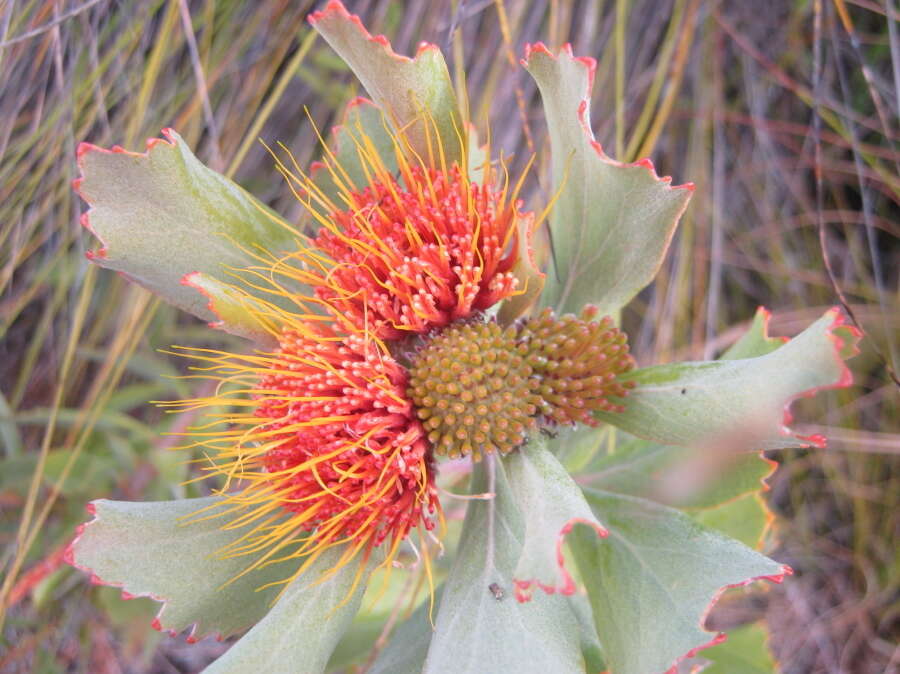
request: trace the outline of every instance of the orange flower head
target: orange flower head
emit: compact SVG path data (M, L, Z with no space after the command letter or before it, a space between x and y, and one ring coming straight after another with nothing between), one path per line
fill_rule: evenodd
M378 337L392 339L441 327L490 307L515 292L517 282L510 270L515 262L515 248L509 246L515 230L516 211L491 184L472 184L457 164L447 170L411 166L399 179L388 173L367 187L349 195L350 208L330 213L334 227L323 227L315 241L336 263L329 285L317 287L317 296L361 328L368 322Z
M278 166L318 228L301 249L277 260L274 273L313 289L302 301L317 304L347 331L363 331L381 340L401 340L467 319L509 297L524 292L514 271L521 250L520 237L529 238L536 220L533 213L521 211L518 196L528 170L512 185L502 159L493 165L487 157L479 167L469 167L467 156L449 163L438 138L431 138L435 146L427 159L414 152L403 133L392 134L384 124L394 148L389 152L379 149L361 126L353 127L355 151L338 156L325 145L325 156L308 175L291 160L290 166L275 156Z
M280 351L273 363L272 371L260 378L256 416L266 421L259 431L271 437L271 446L261 457L268 483L274 484L282 506L294 515L294 521L306 531L318 530L313 537L331 542L343 538L378 546L388 537L399 540L421 522L430 530L434 523L428 518L436 509L435 488L424 431L404 393L408 377L404 368L361 335L352 335L340 341L319 341L288 330L282 337Z
M247 412L227 412L184 434L197 440L188 446L203 447L202 477L219 476L225 481L218 493L225 497L225 507L196 513L192 518L227 517L226 527L244 532L218 553L224 557L248 556L246 572L290 559L300 560L295 573L282 581L285 585L305 571L327 548L343 546L341 560L328 575L356 558L368 559L376 547L385 544L384 565L395 559L401 543L415 529L421 536L432 530L441 517L427 435L406 392L410 380L406 369L393 358L383 342L364 332L344 333L332 325L316 325L294 322L285 325L275 351L245 355L201 349L184 349L193 360L207 363L202 376L219 381L215 396L165 404L186 410L232 405Z

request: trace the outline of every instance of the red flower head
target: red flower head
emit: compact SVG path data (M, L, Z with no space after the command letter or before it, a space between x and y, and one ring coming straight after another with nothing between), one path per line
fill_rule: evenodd
M280 354L273 359L271 372L260 377L256 416L267 421L257 431L267 438L260 460L266 472L266 485L282 495L281 504L295 515L293 522L314 533L320 543L346 539L377 545L390 536L396 543L422 521L429 530L434 524L426 517L434 512L437 504L424 431L405 393L408 378L404 368L374 342L356 334L337 341L306 337L290 330L282 337Z
M284 329L277 352L247 356L215 352L191 353L191 357L213 364L205 369L222 382L239 382L247 385L231 393L252 396L242 404L251 408L251 413L225 415L225 430L197 429L198 445L215 450L203 472L225 477L225 493L233 507L219 514L236 515L228 527L256 525L221 554L257 556L247 570L291 558L305 559L295 575L301 574L325 549L348 542L341 565L361 553L367 559L374 548L389 540L388 559L393 559L402 540L414 529L432 530L440 510L426 434L406 393L408 374L380 341L364 333L341 334L333 328L296 324ZM180 402L176 406L206 406L213 403L238 401L227 393L214 398ZM226 491L233 481L240 483L240 491Z
M306 203L320 227L309 248L296 256L300 266L283 272L313 287L316 300L341 322L384 339L392 340L423 333L469 317L520 291L513 269L517 259L519 229L533 227L534 214L520 212L517 196L521 181L512 188L507 178L501 182L489 162L478 168L479 180L475 182L467 169L456 162L448 166L443 159L443 148L427 161L416 154L402 135L391 136L397 170L391 171L359 128L361 139L356 156L369 180L364 186L355 184L335 157L330 154L311 176L279 164L282 171L296 186L296 195ZM335 189L329 192L320 187L325 175Z
M510 271L515 260L515 248L508 250L515 228L516 211L490 184L472 184L457 165L448 170L408 168L399 180L389 175L362 190L349 195L350 208L330 214L335 227L323 227L315 242L338 264L329 279L331 287L319 287L316 294L360 327L369 321L375 334L384 338L396 338L442 326L489 307L512 294L517 283Z

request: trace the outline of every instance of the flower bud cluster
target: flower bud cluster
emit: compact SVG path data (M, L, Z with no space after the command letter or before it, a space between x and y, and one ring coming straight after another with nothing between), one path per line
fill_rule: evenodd
M635 367L624 334L614 327L609 316L594 322L591 309L579 317L568 315L557 318L548 308L535 317L504 329L495 322L473 322L452 326L431 336L411 358L408 396L412 400L435 453L452 457L471 455L476 459L493 452L505 454L525 443L529 433L540 425L579 423L597 425L591 414L593 410L622 411L622 405L609 398L624 398L633 384L619 381L618 376Z

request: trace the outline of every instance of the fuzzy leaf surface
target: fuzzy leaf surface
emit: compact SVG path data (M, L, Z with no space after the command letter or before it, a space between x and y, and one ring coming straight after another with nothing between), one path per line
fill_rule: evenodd
M441 51L437 46L423 43L414 58L396 54L385 37L370 35L357 16L349 14L341 2L331 0L323 10L310 15L310 22L352 70L377 105L386 111L395 128L403 130L413 149L427 162L432 157L434 166L439 164L438 138L448 165L453 161L461 161L463 154L461 140L465 134L449 73Z
M69 551L71 563L88 572L100 583L120 587L130 595L150 597L164 603L157 618L157 628L175 633L191 628L191 637L200 638L212 633L225 637L245 629L264 617L279 588L256 590L264 584L289 577L296 565L282 564L249 573L229 585L224 585L246 568L252 559L245 557L218 559L214 554L242 534L241 530L222 531L221 527L226 519L216 518L184 524L183 519L205 508L215 506L220 496L171 501L149 502L93 501L95 519L85 525Z
M322 554L303 574L291 583L268 613L230 649L204 671L208 674L243 674L256 671L272 674L319 674L324 671L335 647L358 611L365 589L364 579L353 587L358 568L353 562L344 566L326 581L319 583L318 579L337 563L342 553L341 549L331 549Z
M494 492L495 498L488 500L474 500L469 503L456 559L445 583L436 621L436 630L431 641L423 671L427 673L478 674L485 672L508 672L544 674L551 671L577 672L585 670L577 618L565 598L537 593L531 602L519 603L513 595L514 570L521 556L525 538L525 524L512 492L503 462L486 460L475 465L473 476L472 493ZM493 583L502 594L499 600L491 590ZM590 530L590 536L596 538L596 532Z
M542 304L564 312L579 313L586 303L598 305L602 313L614 314L654 278L662 262L680 217L686 208L694 186L671 187L669 178L658 178L649 159L627 165L610 159L595 140L590 126L589 103L595 64L591 59L575 58L569 48L564 48L555 56L542 44L528 47L524 64L540 90L549 131L552 156L553 191L562 189L549 217L555 264L548 270Z
M272 253L296 248L293 233L279 223L269 209L232 181L202 164L175 131L163 130L165 138L148 141L147 153L134 153L115 148L111 151L83 143L78 149L78 163L82 174L75 184L77 192L91 207L81 221L101 241L103 248L89 255L96 264L117 271L178 307L208 321L222 320L209 306L216 301L215 290L205 295L182 282L186 275L198 272L224 284L233 280L227 271L231 268L242 269L259 263L247 251L259 252L258 246ZM226 322L220 326L231 332L252 338L255 334L247 334L244 322Z
M548 593L572 594L576 590L573 578L565 567L563 553L564 539L576 524L583 524L593 528L598 535L605 536L606 532L597 520L579 488L565 469L548 449L545 438L538 437L503 460L513 497L524 519L524 536L522 549L514 571L515 594L518 600L530 600L536 586Z
M787 406L797 397L811 395L822 389L845 387L852 382L852 377L842 359L854 354L858 333L844 323L838 311L833 309L791 341L762 356L737 360L678 363L648 367L632 371L622 378L636 382L636 387L623 402L625 409L622 413L595 412L595 417L635 435L661 444L698 447L722 446L734 449L775 449L824 443L824 439L792 435L785 425L791 421Z
M685 447L666 446L635 438L620 443L614 453L598 456L584 469L582 477L584 482L598 489L645 498L680 508L711 508L762 489L764 480L774 472L774 464L757 453L713 452Z
M434 633L428 616L429 602L422 604L405 620L394 631L388 644L381 650L372 667L366 670L368 674L418 674L422 672L430 643ZM585 596L576 594L564 599L578 619L581 648L587 667L588 672L600 671L604 669L600 643L595 630L590 606ZM435 593L435 602L440 603L441 589Z
M585 495L596 515L609 530L609 538L601 541L581 528L571 538L571 546L588 593L607 665L613 674L662 674L690 653L716 642L715 636L701 628L706 613L723 588L742 585L762 577L779 582L789 570L737 541L701 526L681 512L643 499L594 490L586 490Z
M432 638L433 632L429 617L430 601L426 600L405 620L394 630L388 643L379 653L371 668L367 669L368 674L418 674L422 672ZM439 605L441 593L439 589L435 595L435 603Z

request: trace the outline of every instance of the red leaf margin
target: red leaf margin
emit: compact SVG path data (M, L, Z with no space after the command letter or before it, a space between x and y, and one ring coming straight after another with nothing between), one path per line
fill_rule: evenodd
M651 159L645 158L628 163L616 160L606 155L601 144L595 138L586 116L592 93L597 64L594 58L585 56L575 57L570 43L565 43L561 48L559 53L564 52L575 61L580 63L587 69L587 87L577 109L577 118L590 144L603 162L622 168L642 167L649 171L655 181L666 184L670 190L686 190L690 192L695 192L695 183L687 182L680 185L671 185L672 176L659 176ZM524 57L519 61L523 67L527 67L529 60L534 53L541 53L558 62L558 54L554 55L548 47L542 42L526 43ZM677 215L679 220L683 211Z
M556 553L558 569L562 579L560 583L553 585L544 584L535 578L527 579L521 579L513 578L514 592L516 600L520 603L525 603L532 600L535 587L540 588L548 595L552 595L558 592L566 597L574 594L577 589L573 578L567 570L563 550L565 538L572 530L576 524L582 524L591 527L600 539L608 537L609 533L606 529L596 522L579 517L575 517L567 521L557 534L556 547Z
M214 315L218 320L208 322L207 326L214 329L224 330L225 322L221 314L215 307L215 298L205 289L197 283L197 277L201 276L201 272L193 271L183 275L180 280L181 285L192 288L202 295L207 301L206 307L208 311Z
M782 574L756 576L741 582L725 585L715 592L707 607L701 616L700 623L702 629L710 612L721 597L727 590L746 586L757 581L765 580L777 584L781 584L787 576L793 575L793 569L787 565L782 565ZM695 656L702 650L721 644L727 640L727 632L717 632L710 641L690 649L687 653L677 658L664 674L676 674L678 665L685 660Z
M813 447L823 449L827 447L827 439L822 434L815 434L808 436L797 435L791 432L789 427L793 420L793 415L790 408L795 401L801 398L810 398L822 391L846 388L852 385L854 381L853 376L845 361L861 353L858 344L863 335L861 331L856 327L848 322L840 307L835 306L828 310L825 315L831 315L832 323L826 328L826 335L834 347L834 354L840 374L837 380L831 384L811 388L788 399L785 404L781 433L786 436L792 436L810 444L801 447ZM843 337L835 331L839 329L846 331L848 337ZM846 351L846 356L842 355Z
M88 574L90 584L100 586L107 586L121 589L121 599L128 600L143 598L148 598L161 603L158 613L151 622L151 627L160 632L168 633L172 637L176 637L180 632L172 628L165 628L162 623L164 611L170 599L150 593L133 594L124 589L126 582L108 581L103 579L90 568L76 563L74 556L74 548L82 536L85 528L99 521L96 509L96 501L91 501L85 506L88 513L93 516L93 519L77 526L72 540L67 546L63 555L63 561L74 568ZM213 636L219 642L241 630L236 630L232 633L226 634L213 630L197 636L198 623L194 622L190 627L185 639L187 643L193 644L209 636Z
M358 15L350 13L340 0L330 0L323 9L313 12L307 17L307 21L313 26L324 19L334 17L353 24L363 38L381 47L389 57L405 62L411 62L424 51L434 50L441 51L437 45L424 41L419 43L415 58L396 53L387 37L382 34L373 36L367 29Z

